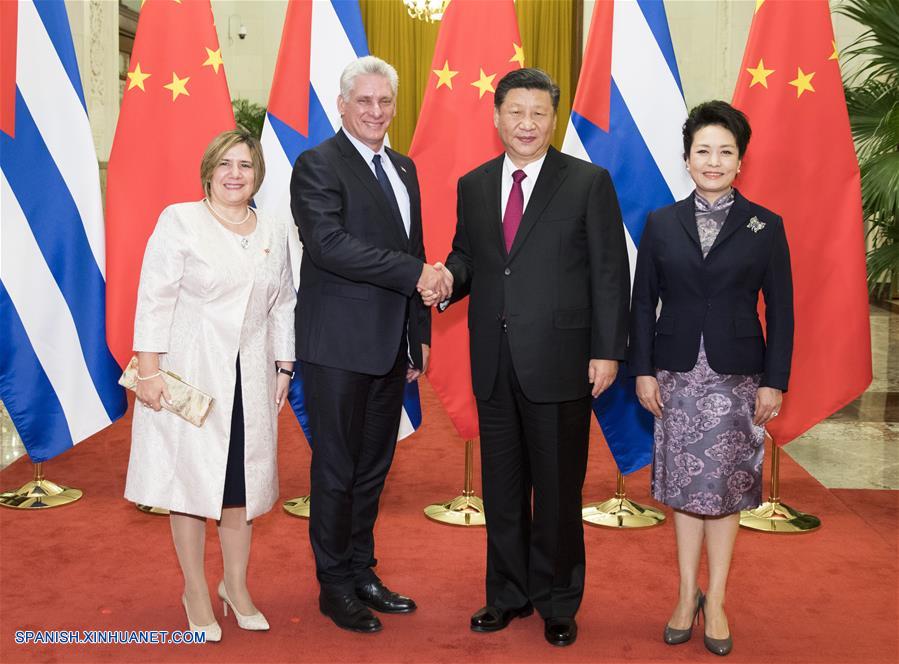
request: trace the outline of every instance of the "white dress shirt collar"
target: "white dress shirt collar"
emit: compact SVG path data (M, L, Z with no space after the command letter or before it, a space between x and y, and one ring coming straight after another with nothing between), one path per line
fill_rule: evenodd
M503 169L501 181L501 214L504 218L509 195L511 191L513 183L512 174L517 170L523 170L527 176L521 182L523 196L524 210L526 210L530 197L546 157L546 152L544 155L520 169L514 165L508 154L505 154L503 162Z

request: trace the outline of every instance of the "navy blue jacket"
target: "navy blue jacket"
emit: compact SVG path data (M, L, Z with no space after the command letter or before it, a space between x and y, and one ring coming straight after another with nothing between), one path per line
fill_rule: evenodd
M723 226L704 260L695 219L694 195L650 213L640 243L632 297L629 358L631 375L654 375L656 368L686 373L696 365L701 334L711 369L722 374L763 374L761 385L786 391L790 373L793 338L793 295L789 253L782 217L750 201L735 191L735 199ZM757 311L760 290L765 299L766 341ZM660 299L663 305L657 321L655 312Z
M410 158L387 148L387 152L410 196L411 226L409 238L395 218L373 172L341 129L336 135L300 155L295 164L290 187L292 212L304 246L295 322L297 358L314 364L373 375L384 375L394 364L404 337L408 338L410 358L416 367L422 368L421 344L430 344L430 309L424 306L415 288L425 259L422 230L420 193L415 166Z

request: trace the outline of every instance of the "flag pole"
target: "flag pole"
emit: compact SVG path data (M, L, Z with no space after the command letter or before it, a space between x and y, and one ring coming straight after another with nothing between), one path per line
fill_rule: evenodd
M34 471L33 480L26 483L18 489L0 494L0 506L16 509L31 510L52 508L70 504L82 498L83 494L82 490L59 485L45 478L43 474L43 462L33 463Z
M629 500L626 496L624 477L620 471L617 471L616 490L614 497L601 502L585 504L582 510L582 520L591 525L614 528L630 529L652 527L663 523L666 518L663 512L652 507Z
M462 494L448 502L432 504L423 509L425 516L442 524L468 527L485 525L485 521L483 500L474 493L473 486L473 440L467 440L465 444L465 473Z
M821 526L821 520L816 516L798 511L780 501L779 490L780 448L767 432L765 437L771 439L772 448L770 493L768 501L753 510L745 510L741 512L740 525L746 528L765 532L786 533L802 533L814 531Z
M310 495L303 495L284 502L282 506L285 512L294 517L308 519L310 516Z

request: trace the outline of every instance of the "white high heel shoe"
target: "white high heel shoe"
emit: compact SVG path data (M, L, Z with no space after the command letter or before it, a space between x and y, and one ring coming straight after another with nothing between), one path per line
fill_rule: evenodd
M218 594L223 603L223 607L224 615L227 616L229 605L237 620L238 625L241 629L255 631L265 631L270 629L270 626L264 615L258 611L256 613L248 615L241 614L236 608L230 599L225 588L224 579L218 584Z
M219 623L216 621L208 625L202 626L194 624L190 619L187 604L186 597L182 594L182 603L188 620L190 632L200 632L205 634L205 643L219 642L221 640L222 632Z

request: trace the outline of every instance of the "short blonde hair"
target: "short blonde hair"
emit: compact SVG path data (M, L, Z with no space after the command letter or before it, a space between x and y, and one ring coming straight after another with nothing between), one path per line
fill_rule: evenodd
M255 176L254 187L250 198L255 196L262 184L265 174L265 164L261 144L249 131L242 127L236 129L225 131L216 136L208 145L201 160L200 169L201 184L205 195L209 197L212 174L225 153L233 147L242 143L248 146L251 156Z

